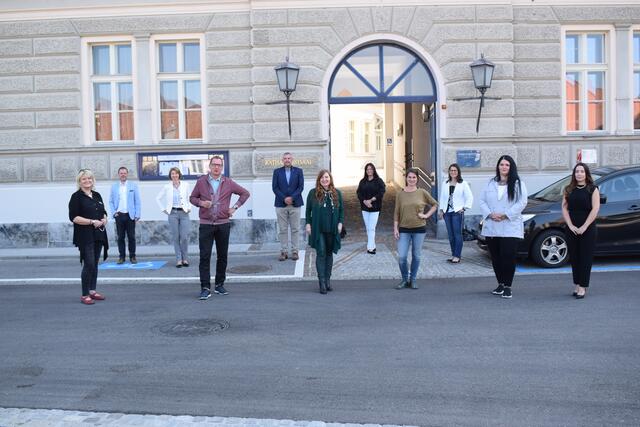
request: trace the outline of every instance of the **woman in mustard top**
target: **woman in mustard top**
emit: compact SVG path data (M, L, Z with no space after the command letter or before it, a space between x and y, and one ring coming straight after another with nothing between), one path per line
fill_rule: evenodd
M420 262L421 249L426 233L426 220L436 212L438 203L426 190L417 188L418 174L417 169L409 169L406 174L406 185L404 189L396 194L394 217L394 236L397 242L398 261L402 279L395 289L411 288L418 289L416 281ZM408 266L408 257L409 245L412 249L412 256L410 272ZM427 213L423 212L428 204L430 207Z

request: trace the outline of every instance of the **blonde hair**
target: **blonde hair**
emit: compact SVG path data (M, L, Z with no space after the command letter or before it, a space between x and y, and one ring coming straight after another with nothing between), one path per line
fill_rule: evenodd
M95 177L93 173L90 169L80 169L77 175L76 180L77 187L80 191L81 187L80 183L82 178L86 176L91 178L93 182L91 189L92 190L96 189L95 188L95 183L96 185Z

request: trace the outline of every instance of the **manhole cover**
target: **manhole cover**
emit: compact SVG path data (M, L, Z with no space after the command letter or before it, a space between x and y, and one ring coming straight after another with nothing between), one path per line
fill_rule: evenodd
M242 266L236 266L227 269L232 273L239 274L247 274L262 273L271 270L271 266L267 265L240 265Z
M198 319L194 320L182 320L167 322L154 327L154 330L164 335L176 337L189 337L210 335L224 330L229 327L229 323L223 320L209 319Z

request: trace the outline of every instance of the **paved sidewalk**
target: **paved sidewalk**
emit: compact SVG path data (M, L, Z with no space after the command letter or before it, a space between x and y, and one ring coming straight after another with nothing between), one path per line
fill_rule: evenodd
M316 279L315 251L307 246L300 252L301 258L296 262L289 260L278 262L279 247L277 243L264 244L230 244L227 282L269 282ZM79 283L78 250L73 247L55 248L0 249L0 267L4 273L0 284L50 284ZM198 270L198 246L190 246L190 267L176 269L172 246L165 245L153 246L139 246L137 251L138 265L127 264L116 266L113 251L106 263L101 264L99 279L100 283L159 283L176 282L194 284L199 283ZM396 280L400 277L395 242L392 237L379 239L376 256L366 253L366 242L345 240L340 251L334 258L333 280L376 279ZM431 239L424 242L419 273L419 278L446 278L492 276L489 258L471 242L465 243L461 264L453 264L446 261L450 257L448 241ZM212 274L215 270L215 261L212 261Z
M75 427L110 426L127 427L131 426L144 427L157 427L214 426L255 427L355 427L361 426L372 427L383 427L379 424L357 424L327 423L319 421L302 421L222 417L153 415L146 415L115 413L75 411L27 409L22 408L0 408L0 427L12 427L16 426L31 427ZM385 424L384 427L401 427Z

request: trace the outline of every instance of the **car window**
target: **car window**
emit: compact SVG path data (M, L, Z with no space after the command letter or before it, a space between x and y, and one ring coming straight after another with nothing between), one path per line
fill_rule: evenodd
M570 183L571 177L572 176L568 176L554 183L532 195L532 197L540 200L551 201L558 201L562 200L564 188Z
M607 197L607 203L616 202L640 200L640 173L632 173L618 176L617 176L607 180L600 185L600 192Z

